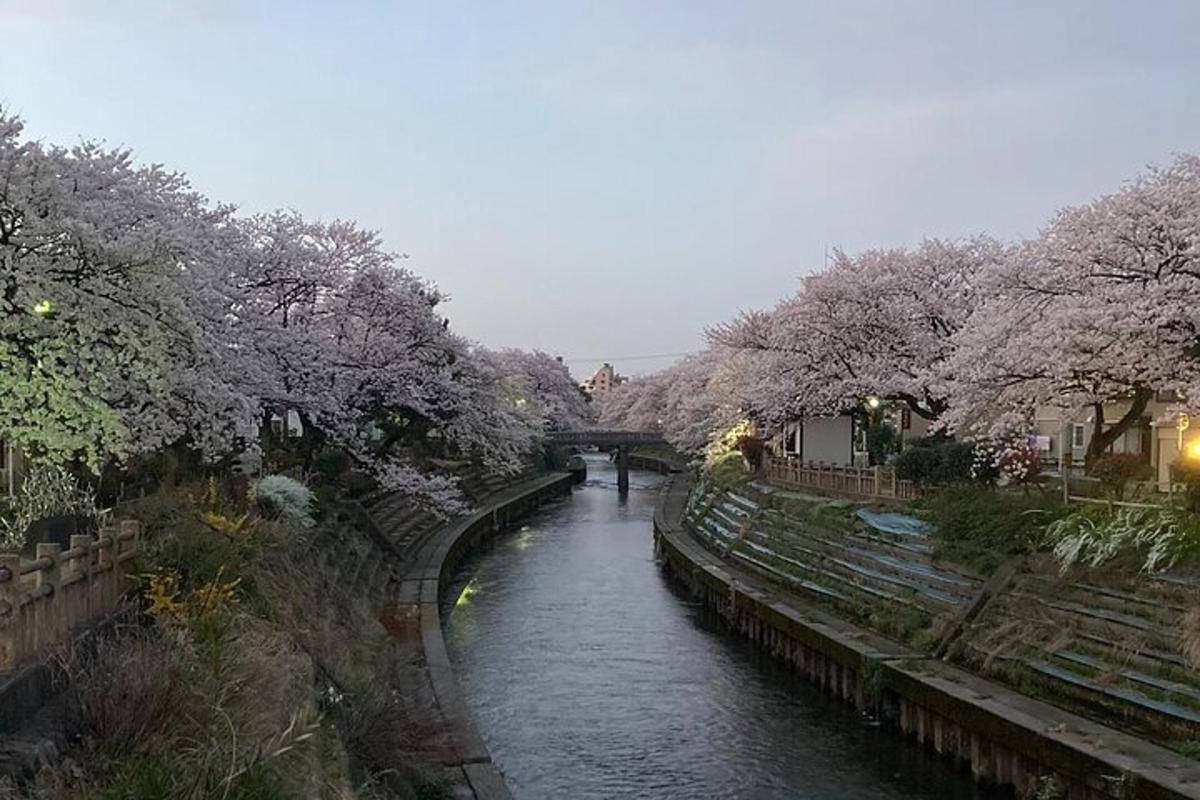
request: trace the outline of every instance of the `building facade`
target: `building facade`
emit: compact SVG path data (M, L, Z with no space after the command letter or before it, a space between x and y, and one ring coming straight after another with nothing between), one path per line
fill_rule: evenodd
M603 395L624 381L624 378L616 373L612 365L606 362L601 365L591 376L580 384L580 388L586 393L591 396Z

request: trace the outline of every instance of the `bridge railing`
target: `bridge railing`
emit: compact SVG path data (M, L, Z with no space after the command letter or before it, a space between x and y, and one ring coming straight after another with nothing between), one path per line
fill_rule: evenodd
M765 476L769 481L785 488L808 489L872 498L905 500L920 497L923 493L921 487L913 481L897 479L894 468L877 466L871 467L858 467L802 461L769 456L764 465Z
M640 431L596 430L549 432L544 437L547 442L565 445L622 445L661 444L666 442L660 433Z

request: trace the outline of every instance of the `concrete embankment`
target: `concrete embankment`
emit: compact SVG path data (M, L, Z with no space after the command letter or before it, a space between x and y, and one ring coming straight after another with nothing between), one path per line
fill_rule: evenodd
M421 675L425 685L409 687L414 693L432 697L429 719L422 720L430 735L441 742L442 762L449 779L463 795L481 800L504 800L511 796L476 727L474 719L453 672L443 637L439 603L446 582L463 558L485 542L550 499L569 493L574 478L566 472L529 479L489 498L485 505L470 515L452 521L425 538L412 557L402 577L393 618L407 623L393 627L409 631L424 668Z
M686 529L684 518L690 484L685 475L670 479L654 518L656 546L667 570L707 605L724 616L732 628L790 664L815 683L867 713L874 714L947 757L961 761L977 779L1011 785L1023 797L1053 797L1089 800L1200 798L1200 764L1167 749L1019 693L861 628L775 584L758 572L724 559Z

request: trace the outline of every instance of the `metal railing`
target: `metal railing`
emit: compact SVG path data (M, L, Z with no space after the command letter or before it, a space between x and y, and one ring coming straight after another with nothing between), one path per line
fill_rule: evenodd
M109 615L130 585L126 564L135 556L140 529L137 521L123 521L117 525L102 529L99 536L77 535L71 537L68 550L56 543L38 544L33 558L27 559L16 553L0 553L0 672L13 669L54 645L64 642L80 627Z
M809 489L863 497L903 500L914 499L923 495L922 488L913 481L897 479L894 468L877 466L871 467L859 467L786 459L772 456L767 458L764 465L765 475L770 482L788 488Z

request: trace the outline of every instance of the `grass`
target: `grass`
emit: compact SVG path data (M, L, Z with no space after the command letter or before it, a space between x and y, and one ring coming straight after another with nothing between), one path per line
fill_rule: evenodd
M318 528L302 529L285 521L252 518L249 525L210 525L215 516L230 521L251 510L243 499L195 485L164 491L129 506L145 525L137 569L141 574L171 575L171 581L144 582L141 589L159 594L155 611L98 643L93 651L63 654L69 729L79 731L78 744L58 765L43 770L29 786L0 786L0 800L19 797L41 800L270 800L298 797L345 800L450 796L431 755L421 750L423 701L406 692L419 666L403 643L391 638L378 617L380 601L358 585L340 582L337 575L353 573L357 558L380 558L380 554L341 530L334 514L327 514Z
M1047 524L1065 515L1066 510L1056 496L1039 488L1021 489L1000 489L971 485L948 487L913 504L913 510L932 524L936 558L962 565L988 575L1010 558L1032 554L1037 550Z

